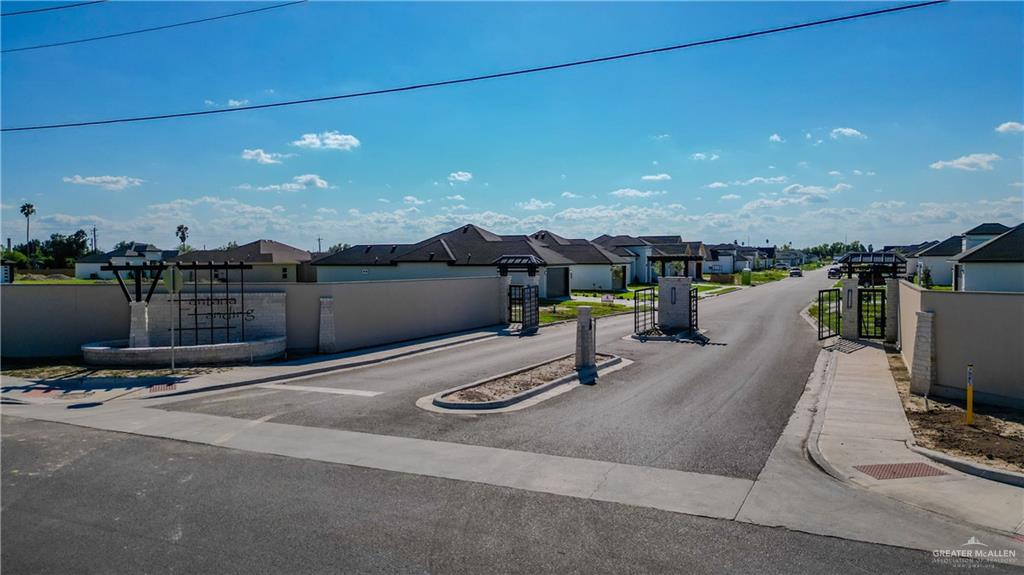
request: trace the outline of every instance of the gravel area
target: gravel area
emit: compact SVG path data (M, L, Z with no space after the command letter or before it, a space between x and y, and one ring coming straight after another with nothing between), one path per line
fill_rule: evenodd
M476 403L501 400L575 372L575 359L573 355L565 358L546 363L532 369L512 375L493 380L477 386L461 390L445 397L446 401ZM598 363L613 357L606 354L597 354Z

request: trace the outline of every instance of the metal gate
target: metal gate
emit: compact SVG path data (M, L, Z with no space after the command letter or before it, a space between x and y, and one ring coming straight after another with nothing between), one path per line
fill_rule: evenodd
M698 289L694 287L690 289L689 300L690 322L690 333L695 333L699 330L698 315Z
M637 290L634 293L634 329L636 334L640 336L650 335L658 330L655 321L655 289L651 287Z
M858 295L858 337L866 339L881 339L885 337L885 289L860 289Z
M510 285L508 295L508 315L510 324L521 324L523 331L539 328L539 286Z
M818 291L817 325L818 327L818 339L820 340L839 335L841 315L841 291L838 289L827 289Z

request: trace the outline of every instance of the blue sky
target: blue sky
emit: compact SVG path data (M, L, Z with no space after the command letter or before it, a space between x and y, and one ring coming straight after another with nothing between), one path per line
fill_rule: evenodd
M1021 3L957 3L815 29L531 76L354 100L170 121L5 134L2 138L2 235L23 242L25 229L18 205L34 202L33 238L96 225L102 249L124 238L172 247L177 223L189 225L194 247L272 238L308 249L338 243L413 241L470 221L502 233L527 233L543 227L568 236L592 238L602 233L674 233L689 239L807 244L850 238L878 245L943 238L985 220L1014 224L1024 219L1024 10ZM713 37L877 8L879 3L413 3L309 3L252 15L114 40L3 55L2 122L5 126L180 111L326 95L540 65ZM3 48L117 32L241 10L259 3L112 3L2 19ZM4 2L5 12L27 4Z

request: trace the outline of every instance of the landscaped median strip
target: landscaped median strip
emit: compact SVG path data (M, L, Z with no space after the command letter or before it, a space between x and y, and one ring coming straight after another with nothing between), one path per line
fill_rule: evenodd
M12 415L106 430L333 463L478 483L557 495L625 504L722 519L734 519L753 484L751 480L480 446L256 421L203 414L143 408L122 404L70 411L63 406L26 406L10 411Z

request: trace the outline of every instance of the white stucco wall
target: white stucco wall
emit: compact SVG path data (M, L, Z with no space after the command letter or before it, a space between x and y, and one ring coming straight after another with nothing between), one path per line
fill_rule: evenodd
M932 281L934 285L953 285L953 275L952 273L953 263L947 260L951 256L923 256L918 259L919 273L923 272L924 267L930 269Z
M1024 292L1024 263L962 263L963 291L1020 292Z
M648 258L652 249L648 246L629 246L624 249L638 255L630 271L631 275L627 278L627 283L633 283L634 279L642 283L650 283L654 281L650 268Z
M734 257L730 254L719 254L718 259L705 262L704 269L705 273L721 273L723 274L732 273L739 270L734 270Z
M106 271L100 271L100 267L105 264L101 263L75 263L75 277L79 279L91 279L94 273L99 279L113 279L114 277L112 272Z
M570 267L570 283L571 289L578 290L609 290L613 289L611 266L598 264L586 265L574 265Z

